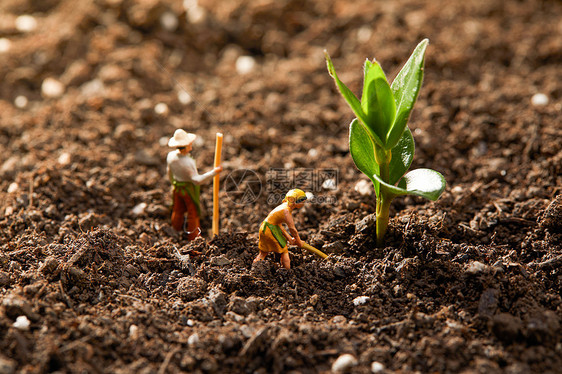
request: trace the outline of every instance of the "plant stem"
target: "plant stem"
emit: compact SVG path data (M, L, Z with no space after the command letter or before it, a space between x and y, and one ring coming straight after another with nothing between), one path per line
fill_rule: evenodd
M388 226L389 220L389 209L392 197L383 192L383 188L381 185L380 198L377 198L376 213L376 225L377 247L383 247L384 243L384 237Z
M390 160L388 160L388 163L383 164L379 164L380 170L380 177L384 182L389 183L390 179L390 170L389 172L390 167L389 162L390 164Z
M376 211L376 226L377 246L381 248L384 244L384 236L386 232L388 226L389 218L389 207L393 196L385 192L385 187L381 185L380 187L379 196L377 196ZM384 164L380 164L380 176L384 181L389 182L389 162Z

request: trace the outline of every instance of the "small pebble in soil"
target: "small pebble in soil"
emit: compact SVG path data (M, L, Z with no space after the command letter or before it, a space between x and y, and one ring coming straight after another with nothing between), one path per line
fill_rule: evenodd
M178 19L175 13L171 11L164 11L160 17L160 23L162 27L166 30L170 32L172 32L176 30L179 24Z
M101 95L103 95L105 91L105 87L103 82L99 79L94 79L92 80L87 82L83 84L80 88L82 95L86 97L91 97Z
M182 90L178 92L177 96L178 100L181 104L186 105L192 102L193 99L189 93L183 90ZM168 141L167 137L166 139L166 143Z
M156 114L163 116L167 116L169 112L169 109L167 104L163 103L159 103L155 105L154 110Z
M17 317L15 322L13 323L13 327L17 329L22 331L26 331L29 330L30 324L30 323L29 319L25 316L22 315Z
M541 93L537 93L533 95L531 101L533 106L544 106L548 104L549 103L549 99L545 94Z
M138 326L137 326L133 324L129 328L129 337L133 340L137 340L139 337L139 330Z
M34 31L37 27L37 21L33 16L29 15L22 15L18 17L17 17L15 21L15 26L18 31L23 32L30 32Z
M463 192L463 188L460 186L456 186L452 188L451 191L454 194L459 194Z
M355 306L364 305L370 298L367 296L359 296L354 299L353 298L353 303Z
M59 81L54 78L46 78L43 82L41 88L42 93L44 97L49 98L57 98L61 96L64 92L65 88L63 84Z
M276 92L272 92L267 94L267 96L265 100L264 107L272 113L276 113L281 110L283 103L283 99L281 95ZM274 138L277 135L273 134L270 135L270 130L271 132L276 129L269 129L267 134Z
M9 186L7 190L8 193L14 193L18 191L19 187L19 186L16 182L12 182Z
M190 335L187 340L188 345L192 346L197 344L198 342L199 344L199 335L197 333L193 333L195 334Z
M206 13L205 9L199 6L197 0L184 0L183 5L186 12L186 18L189 23L196 24L200 24L204 22L206 18Z
M337 315L333 317L331 321L334 324L341 324L346 323L347 319L343 316L341 315Z
M255 67L256 63L254 58L250 56L240 56L236 61L236 70L238 74L243 75L251 72Z
M145 210L147 206L147 204L143 202L138 204L131 210L131 212L134 216L138 216L144 213Z
M477 274L482 273L488 271L490 267L489 266L478 261L473 261L468 267L466 271L467 273L472 274Z
M5 216L9 216L13 214L15 209L13 206L10 206L6 207L4 214Z
M326 179L322 184L322 188L326 190L333 190L337 189L337 184L335 180L333 179Z
M314 148L311 148L308 152L308 156L312 158L316 157L318 155L318 151Z
M357 360L353 355L349 354L342 354L344 355L340 355L332 365L332 372L337 373L342 373L349 372L352 368L358 364Z
M373 33L371 27L367 26L361 26L357 31L357 38L360 43L364 43L368 41L371 37Z
M71 160L71 154L67 152L63 152L58 158L57 161L61 166L65 166L70 164Z
M384 372L385 368L383 364L379 362L375 361L371 363L371 372L376 374L380 374Z
M24 109L28 105L28 101L27 97L23 96L24 95L20 95L15 98L14 103L15 106L20 109Z
M11 42L9 39L5 38L0 38L0 53L4 53L8 52L11 48Z
M373 191L372 184L371 182L363 179L359 181L355 185L354 189L355 191L364 196L371 195Z

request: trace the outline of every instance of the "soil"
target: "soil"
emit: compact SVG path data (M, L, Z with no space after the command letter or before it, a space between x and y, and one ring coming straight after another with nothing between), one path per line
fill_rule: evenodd
M377 1L309 0L254 1L90 0L2 0L0 6L0 373L86 372L91 373L286 373L369 372L560 373L562 369L562 229L562 80L562 3L554 0ZM361 91L363 59L377 57L391 81L418 42L429 37L424 84L409 124L417 144L412 168L427 167L443 173L449 186L437 202L411 197L394 199L385 248L377 248L374 242L374 193L349 156L347 137L352 114L326 71L323 50L327 48L341 77L357 94ZM193 150L201 172L213 165L215 132L224 132L220 235L211 237L209 214L203 220L203 237L191 242L170 227L170 186L165 174L166 141L178 127L199 135ZM289 186L312 191L316 197L294 216L302 239L331 255L324 261L303 250L291 248L291 270L282 269L274 256L255 265L258 226ZM212 186L202 188L203 207L212 210ZM23 31L21 15L33 15L37 29Z

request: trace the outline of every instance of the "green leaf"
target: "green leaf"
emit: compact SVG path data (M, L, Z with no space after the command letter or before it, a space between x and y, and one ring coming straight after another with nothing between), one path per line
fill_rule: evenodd
M364 83L361 104L362 110L367 116L365 125L371 129L382 140L386 142L387 136L393 124L396 113L396 106L392 91L383 71L379 64L375 61L371 62L366 59L364 70ZM389 149L383 146L384 149Z
M401 179L410 167L414 156L415 148L414 140L410 130L406 128L400 140L392 150L392 156L389 167L389 183L393 185Z
M419 43L406 63L394 80L391 87L396 103L396 116L390 132L385 140L388 146L393 146L399 141L408 121L412 110L419 93L420 88L423 80L423 70L425 53L429 40L425 39Z
M327 52L328 51L324 51L327 64L327 68L330 75L334 80L340 92L352 110L359 120L364 124L368 123L368 119L361 106L361 102L359 100L355 95L338 77L332 62ZM383 143L380 137L373 131L367 127L366 129L375 142L382 146Z
M397 186L386 183L380 179L380 177L375 174L373 176L385 191L395 196L404 195L415 195L424 197L433 201L437 200L445 188L446 182L443 176L439 172L429 169L417 169L407 173Z
M376 163L374 151L374 145L365 127L355 118L350 124L349 141L349 148L353 160L358 169L372 180L375 190L376 195L378 196L379 190L379 184L373 177L374 174L378 175L380 172L378 164Z
M375 190L377 197L380 189L379 183L372 175L380 175L380 169L374 156L375 152L374 145L365 128L356 118L350 123L349 144L350 152L353 160L358 169L372 180ZM390 183L394 184L402 178L410 166L413 159L414 151L414 140L409 129L406 130L398 143L392 150L392 157L389 168L390 174Z

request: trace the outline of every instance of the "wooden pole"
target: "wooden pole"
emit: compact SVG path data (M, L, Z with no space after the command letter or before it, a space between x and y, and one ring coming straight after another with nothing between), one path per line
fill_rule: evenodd
M213 236L218 235L219 231L219 191L220 187L219 183L220 181L220 177L218 173L213 179L213 209L212 232ZM220 166L221 160L223 133L216 133L216 143L214 163L214 167Z

